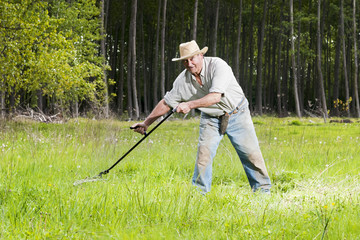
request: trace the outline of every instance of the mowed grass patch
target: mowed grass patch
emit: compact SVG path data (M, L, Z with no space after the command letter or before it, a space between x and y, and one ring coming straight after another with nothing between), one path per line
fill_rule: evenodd
M190 184L196 155L198 134L198 120L171 120L164 123L100 181L73 186L76 180L94 176L111 166L142 137L128 129L133 123L114 121L95 121L82 119L61 124L48 124L29 122L0 122L0 239L210 239L294 239L359 239L360 231L359 166L360 124L325 124L319 119L284 119L255 117L254 121L261 148L273 183L271 197L251 193L243 168L227 136L220 145L213 164L214 169L212 191L204 197Z

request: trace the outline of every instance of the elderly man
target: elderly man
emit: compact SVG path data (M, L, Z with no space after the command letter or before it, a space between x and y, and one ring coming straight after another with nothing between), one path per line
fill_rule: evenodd
M168 112L172 108L176 108L176 112L187 114L193 109L201 110L200 129L199 140L194 173L192 180L193 185L201 189L204 194L210 191L212 178L212 163L219 144L224 135L227 134L241 161L250 184L251 188L254 192L258 190L265 193L270 193L271 182L259 147L258 141L248 107L248 102L229 65L221 59L216 57L203 57L209 48L205 47L200 50L198 45L193 39L193 41L180 44L179 48L180 52L180 58L174 58L173 61L182 61L186 69L178 75L174 83L172 88L156 106L148 117L141 123L137 123L132 126L136 132L143 134L152 123L161 116Z

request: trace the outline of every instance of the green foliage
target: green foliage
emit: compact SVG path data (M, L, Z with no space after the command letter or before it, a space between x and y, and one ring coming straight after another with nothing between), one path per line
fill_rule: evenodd
M292 121L288 124L298 126L302 125L301 121L298 120L294 120Z
M82 119L61 124L48 124L29 122L0 122L0 239L7 239L218 239L311 239L324 237L324 239L358 239L360 232L358 225L360 213L359 176L359 123L348 125L323 124L321 119L310 119L314 124L295 126L287 124L295 119L257 118L256 131L273 185L272 195L268 197L251 193L242 165L228 139L224 137L213 163L214 179L211 192L204 197L190 184L196 152L199 122L195 120L181 121L167 121L143 142L101 181L74 186L73 181L96 175L110 166L142 137L129 130L130 122L106 121L100 122Z
M342 99L337 99L333 101L333 106L336 110L336 108L340 111L342 115L345 115L347 111L348 111L350 107L350 103L352 102L352 97L348 97L350 98L345 101L340 100Z
M58 1L38 1L26 0L21 2L13 0L14 1L0 1L1 20L0 37L1 41L0 60L1 67L0 71L1 81L5 87L7 92L12 93L19 98L19 91L31 92L42 91L43 95L51 97L56 100L58 104L64 107L72 101L87 99L94 102L97 98L96 93L102 74L102 65L98 53L97 42L100 38L98 27L99 25L97 17L100 12L93 1L74 0L71 4L64 0Z

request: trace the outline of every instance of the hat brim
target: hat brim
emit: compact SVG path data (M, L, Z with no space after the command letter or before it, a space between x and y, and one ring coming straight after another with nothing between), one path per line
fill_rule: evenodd
M181 57L182 58L173 58L172 61L179 61L187 59L192 57L198 54L204 54L208 51L208 47L204 47L204 48L193 53L189 55Z

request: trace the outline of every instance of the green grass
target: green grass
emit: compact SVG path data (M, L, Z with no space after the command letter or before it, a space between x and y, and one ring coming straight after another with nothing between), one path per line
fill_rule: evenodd
M273 183L272 195L268 197L251 192L241 164L228 139L224 138L219 147L214 163L212 191L204 197L190 184L195 159L198 134L198 120L174 120L165 122L107 175L106 180L72 186L76 180L94 176L112 165L142 137L129 130L130 122L81 120L58 124L48 124L28 122L0 122L0 239L360 239L360 123L345 124L331 123L324 124L321 119L308 119L256 117L254 121L261 148Z

